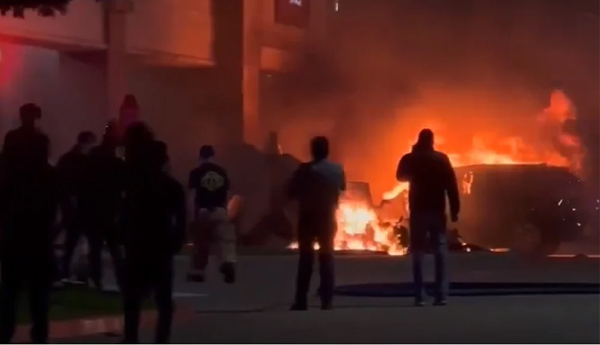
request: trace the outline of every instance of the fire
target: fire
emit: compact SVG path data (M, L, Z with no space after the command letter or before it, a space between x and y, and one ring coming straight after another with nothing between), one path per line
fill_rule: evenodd
M337 212L337 216L338 230L334 242L336 250L353 250L384 251L391 255L401 255L405 253L405 249L400 247L392 225L385 225L380 222L380 218L372 207L360 202L347 201L340 203Z
M370 251L377 252L385 252L389 255L402 255L406 254L406 248L401 247L397 239L392 224L382 224L374 208L361 202L346 201L342 201L338 207L336 216L337 222L337 230L334 242L335 251L344 250ZM297 243L293 243L291 248L297 248ZM319 248L318 244L314 244L315 249Z
M538 118L540 128L550 128L553 143L548 145L535 145L527 144L523 138L515 136L511 137L499 138L492 135L480 135L472 137L470 148L461 152L455 152L446 149L446 141L440 131L434 130L436 137L436 148L446 153L454 167L481 164L544 164L569 167L577 173L581 166L583 151L578 137L565 131L563 127L566 122L575 118L575 110L568 97L561 91L556 90L552 93L549 107L545 109ZM364 203L350 202L343 202L338 206L337 217L338 228L334 242L336 250L351 250L384 251L391 255L402 255L406 253L406 249L401 246L396 236L394 225L383 225L375 207ZM407 198L409 183L397 183L394 187L384 193L382 198L384 202L401 197ZM466 176L457 176L459 185L462 193L469 194L475 177L471 174ZM407 146L405 152L409 152L412 143L407 141ZM405 208L408 208L408 200L405 200Z

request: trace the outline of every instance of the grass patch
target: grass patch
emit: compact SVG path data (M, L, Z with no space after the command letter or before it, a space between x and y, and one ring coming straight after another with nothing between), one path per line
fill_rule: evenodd
M122 314L122 298L120 293L114 292L99 292L94 289L73 287L74 288L66 288L52 291L51 296L49 318L52 321L70 320L84 318L92 318L106 316L114 316ZM17 319L19 324L26 324L30 323L29 307L28 299L25 294L21 294L18 302L17 313ZM152 300L148 298L143 302L142 309L154 309L154 304Z

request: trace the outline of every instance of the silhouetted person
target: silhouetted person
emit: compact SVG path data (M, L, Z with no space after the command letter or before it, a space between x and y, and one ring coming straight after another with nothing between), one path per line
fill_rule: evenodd
M110 122L105 131L101 143L90 151L88 159L88 191L80 202L81 210L88 233L90 270L90 278L97 289L103 290L102 277L102 251L106 243L113 260L113 264L118 285L120 286L122 276L121 271L123 255L119 246L119 238L116 220L120 206L124 179L124 161L116 156L119 143L117 136L117 128L114 122Z
M32 343L46 343L48 339L48 320L49 296L53 274L53 227L57 213L59 194L58 178L52 166L47 163L49 147L49 139L35 127L35 121L41 117L41 109L34 104L26 104L19 110L23 126L6 134L4 145L5 163L3 168L2 193L0 244L1 277L0 300L0 343L10 343L14 334L16 322L17 300L20 290L27 289L32 325L30 332Z
M124 98L119 110L119 116L117 122L118 132L117 136L122 140L126 134L128 127L137 123L140 121L140 107L135 96L132 94L127 94Z
M460 209L459 194L455 173L447 155L434 150L434 136L432 131L424 128L419 134L418 141L413 147L411 153L404 155L399 162L396 175L398 181L409 181L410 235L410 250L412 254L413 266L413 276L415 287L415 304L419 306L424 304L423 259L427 248L433 248L435 263L435 305L445 305L448 292L447 268L446 263L448 250L446 228L446 195L448 196L450 209L450 217L453 222L457 221Z
M173 256L183 248L186 222L186 212L185 193L182 186L164 171L164 167L168 160L164 143L153 141L144 145L146 154L127 161L128 175L121 219L125 251L124 305L125 317L125 333L123 343L137 343L142 297L147 296L148 290L154 290L158 315L155 343L168 343L170 337L173 311Z
M230 181L226 170L212 161L215 154L213 146L203 145L199 152L200 165L189 173L189 188L193 193L193 225L192 234L194 249L188 280L198 282L204 281L211 245L216 245L218 249L218 255L221 262L220 269L226 283L234 283L235 279L236 245L235 228L228 216L227 206Z
M4 163L10 178L18 178L21 172L30 172L33 166L39 169L39 158L37 153L41 147L49 147L49 138L37 128L37 123L41 118L41 108L32 103L24 104L20 109L20 114L21 126L14 130L9 131L4 138L3 155Z
M334 282L333 256L334 252L334 239L337 225L335 216L340 194L346 187L344 171L342 165L328 161L329 145L327 138L323 137L315 137L311 142L311 152L313 160L307 163L302 163L294 173L289 185L289 197L298 200L298 230L299 256L295 300L291 310L307 310L307 299L314 262L314 242L319 244L320 286L319 291L322 309L330 309L332 305Z
M76 247L81 237L87 229L85 228L90 224L85 224L85 215L81 208L89 192L88 170L89 162L88 163L90 150L96 145L96 136L93 132L85 131L78 134L76 144L66 153L60 157L57 166L57 171L62 182L61 203L62 226L66 234L65 239L64 254L62 258L61 273L64 282L68 282L71 276L70 269L72 258Z

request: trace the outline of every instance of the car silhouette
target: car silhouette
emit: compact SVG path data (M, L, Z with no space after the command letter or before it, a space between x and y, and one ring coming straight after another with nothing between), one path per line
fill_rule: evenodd
M573 240L581 235L589 214L584 195L584 183L567 169L543 164L499 165L474 165L455 168L461 196L461 212L456 227L466 242L490 248L504 247L528 255L548 255L554 253L562 242Z

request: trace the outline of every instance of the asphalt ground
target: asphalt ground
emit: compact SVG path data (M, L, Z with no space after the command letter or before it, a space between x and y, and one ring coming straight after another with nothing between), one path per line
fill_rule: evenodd
M451 298L445 307L413 307L411 298L336 297L334 311L321 311L318 307L318 300L314 299L310 310L305 312L288 312L293 292L296 259L294 255L279 256L255 256L241 256L238 265L238 280L234 286L224 285L213 263L206 283L198 284L185 282L185 274L189 263L187 257L178 257L176 261L176 298L179 307L193 310L197 314L193 321L175 326L172 343L383 343L387 342L440 343L600 343L600 295L544 295L459 297ZM453 282L563 282L600 283L600 262L597 258L591 259L561 257L527 261L511 254L482 254L453 254L450 259L450 277ZM410 282L410 258L362 255L336 257L336 285ZM119 338L102 335L78 339L70 339L68 343L115 343ZM142 341L152 342L152 331L144 331ZM319 282L315 278L313 291ZM107 271L107 281L111 279Z

